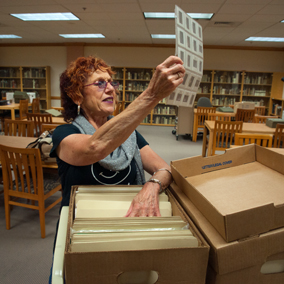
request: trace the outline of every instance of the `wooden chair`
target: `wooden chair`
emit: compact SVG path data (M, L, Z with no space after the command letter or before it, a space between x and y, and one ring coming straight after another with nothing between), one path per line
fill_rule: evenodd
M32 120L34 123L34 127L36 136L38 137L43 132L42 129L42 125L43 123L52 124L52 116L51 114L43 113L28 113L27 115L27 119L30 120Z
M34 137L34 123L33 121L21 120L17 120L5 119L5 129L4 131L5 135L14 136L30 137Z
M218 120L225 121L231 121L231 116L230 114L222 113L224 114L214 113L208 113L208 120L214 121Z
M264 106L257 106L259 107L255 107L255 114L262 115L264 116L265 114L266 107Z
M275 133L274 136L274 140L273 147L276 148L284 148L284 124L280 124L278 123L276 127Z
M115 116L120 113L124 110L124 102L118 102L114 111L113 114Z
M216 155L215 154L216 151L224 151L229 148L231 144L232 145L234 141L234 137L235 133L239 133L242 132L243 121L235 121L231 122L223 121L216 120L213 134L213 138L212 155Z
M264 124L266 123L266 119L269 118L278 118L278 116L268 116L260 115L256 115L254 118L254 123L264 123Z
M273 135L266 134L262 134L244 133L236 133L235 136L235 145L239 145L256 144L260 146L267 147L272 147L272 143Z
M28 109L29 100L20 100L19 112L19 116L16 117L17 120L22 120L27 119Z
M41 231L41 237L45 239L45 213L52 208L62 200L61 195L47 207L45 207L45 201L56 193L61 190L58 174L56 174L56 177L52 176L47 177L43 174L41 157L39 149L14 148L0 145L1 163L2 163L4 191L5 216L6 220L6 229L10 230L10 214L11 206L18 206L38 210L39 214ZM27 200L27 202L20 202L23 200ZM31 199L31 204L28 203Z
M45 130L49 131L54 129L58 126L62 124L42 124L42 132L47 131Z
M32 113L40 113L40 99L38 98L34 98L32 102Z
M251 123L254 122L255 113L255 109L242 109L238 108L237 111L235 118L236 121L251 122Z
M208 114L211 113L216 113L216 108L214 107L197 107L197 111L194 115L194 121L193 130L192 141L196 142L197 140L197 135L199 128L202 128L202 132L204 128L204 121L208 119Z

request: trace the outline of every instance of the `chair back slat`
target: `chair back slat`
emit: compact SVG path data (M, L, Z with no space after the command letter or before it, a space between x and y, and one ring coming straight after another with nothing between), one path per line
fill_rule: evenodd
M257 106L259 107L255 107L255 114L262 115L264 116L265 114L266 107L264 106Z
M276 128L274 136L274 142L273 147L276 148L284 148L284 124L279 124L279 122L276 126Z
M4 131L5 135L14 136L30 137L34 137L34 123L33 121L21 120L17 120L5 119L5 127Z
M256 144L260 146L267 147L272 147L272 140L273 136L268 134L263 134L245 133L236 133L235 136L235 145L241 145Z
M215 123L213 136L213 140L212 155L215 155L215 151L224 151L232 145L234 141L234 137L235 133L238 133L242 131L243 122L241 121L233 121L235 122L229 121L224 121L216 120Z
M19 113L19 120L23 120L27 118L28 111L28 107L29 101L27 100L20 100Z
M40 113L40 98L34 98L32 102L32 113Z
M214 107L197 107L196 112L194 115L194 121L193 130L192 141L196 142L197 138L198 127L204 129L204 123L208 118L208 114L210 113L214 113L216 112L216 108Z
M44 179L40 151L39 149L20 148L10 147L0 145L0 152L3 174L4 196L5 209L6 229L10 230L10 216L11 206L18 206L38 210L40 217L41 237L45 238L45 213L52 208L62 200L61 196L54 198L54 194L61 190L61 186L57 181L59 174L51 175L51 178L46 177L45 181L49 183L46 188L47 192L45 193ZM45 200L53 195L53 201L50 202L46 208L45 204ZM28 203L32 200L31 204ZM25 201L22 199L28 199Z
M235 118L236 121L250 122L254 122L255 113L255 109L242 109L238 108L237 111Z
M4 171L3 180L5 174L7 177L6 183L7 182L9 189L19 193L24 192L22 193L36 194L32 191L32 187L37 184L36 179L30 181L31 168L38 173L34 176L38 178L42 177L42 173L40 153L39 149L10 148L14 150L10 150L9 151L10 147L1 146L1 153L4 158L0 160L3 164L3 173ZM35 159L39 160L36 166ZM19 194L18 197L22 197Z
M34 127L36 136L41 136L39 135L43 132L42 129L42 124L45 123L52 124L52 116L51 114L43 113L45 114L37 113L28 113L27 115L27 119L30 120L32 120L34 123Z

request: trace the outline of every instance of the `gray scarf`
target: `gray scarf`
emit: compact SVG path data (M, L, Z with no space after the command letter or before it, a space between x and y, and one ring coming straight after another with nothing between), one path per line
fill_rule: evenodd
M122 144L109 155L98 163L105 168L112 171L120 171L128 167L134 158L136 165L136 173L137 171L136 180L137 184L145 184L145 177L141 158L139 149L136 142L136 135L135 130L123 144ZM93 135L96 130L88 121L84 116L80 115L75 118L75 120L71 123L79 129L82 134L86 134ZM114 116L109 116L108 120L112 118Z

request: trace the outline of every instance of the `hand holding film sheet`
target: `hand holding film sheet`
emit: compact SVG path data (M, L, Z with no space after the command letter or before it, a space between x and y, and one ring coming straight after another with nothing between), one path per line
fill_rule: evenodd
M184 67L186 70L182 85L181 83L170 96L166 98L166 104L179 106L190 107L194 106L195 97L199 87L203 72L203 44L202 27L182 10L177 6L175 6L175 24L176 44L175 48L176 50L176 54L184 63Z

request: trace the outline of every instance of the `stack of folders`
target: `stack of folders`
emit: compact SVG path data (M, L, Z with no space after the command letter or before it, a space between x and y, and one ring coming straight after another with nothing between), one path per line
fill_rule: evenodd
M159 201L160 210L162 217L124 217L129 208L131 203L137 192L118 192L116 188L116 192L94 192L80 191L76 193L75 204L75 217L71 231L71 237L70 248L72 252L85 252L143 250L154 249L183 248L198 246L198 242L189 229L187 223L182 220L180 216L172 216L172 212L171 205L166 194L161 194Z

